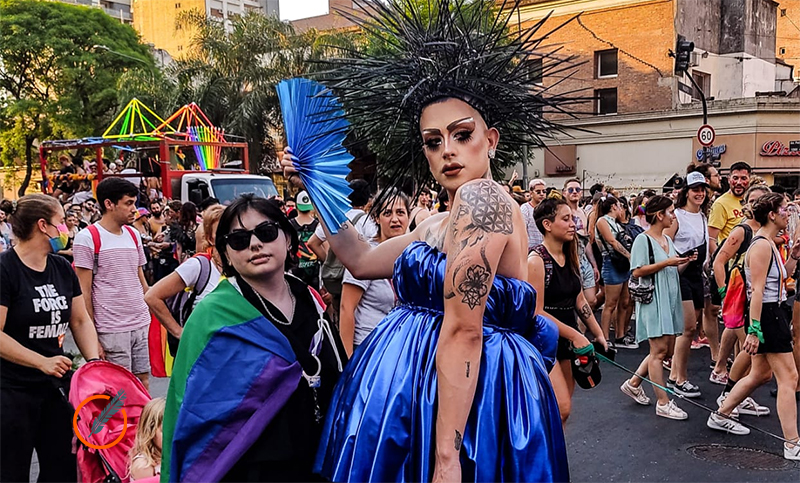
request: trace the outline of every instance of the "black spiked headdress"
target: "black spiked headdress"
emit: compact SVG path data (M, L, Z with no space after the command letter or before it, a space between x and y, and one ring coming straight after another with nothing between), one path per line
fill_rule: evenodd
M418 0L352 0L357 9L339 12L360 27L370 39L370 48L343 48L341 57L327 60L329 68L318 76L341 100L357 139L368 142L378 156L378 174L394 186L411 177L420 186L431 178L419 131L419 117L423 107L438 99L451 97L463 100L480 112L489 127L497 127L502 137L493 168L506 167L514 162L510 152L521 145L542 146L544 139L561 130L558 125L547 119L543 114L568 113L564 107L584 100L569 93L553 94L541 82L541 75L567 79L574 68L571 58L557 55L559 49L542 46L550 32L542 32L546 18L527 28L521 28L514 13L518 11L520 0L506 0L498 7L492 0L429 0L426 7Z

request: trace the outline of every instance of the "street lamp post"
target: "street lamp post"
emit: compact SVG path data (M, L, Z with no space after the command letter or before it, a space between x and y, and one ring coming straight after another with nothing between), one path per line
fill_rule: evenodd
M113 54L133 60L144 64L150 66L147 62L139 58L135 57L113 50L108 47L104 45L94 44L91 49L96 51L99 50L105 51Z

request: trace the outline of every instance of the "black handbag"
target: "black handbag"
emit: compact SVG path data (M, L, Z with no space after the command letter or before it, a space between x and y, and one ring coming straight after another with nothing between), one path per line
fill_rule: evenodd
M632 275L628 283L630 295L633 301L643 304L648 304L652 302L655 288L655 273L644 277L636 277ZM650 238L645 235L647 239L649 254L649 264L652 265L655 263L652 244Z
M601 236L600 239L606 247L607 253L611 263L618 272L627 273L630 269L630 260L625 256L620 253L613 248L609 246ZM628 235L624 229L621 229L614 234L616 239L623 247L626 251L630 252L634 240ZM609 223L609 227L613 232L615 231Z

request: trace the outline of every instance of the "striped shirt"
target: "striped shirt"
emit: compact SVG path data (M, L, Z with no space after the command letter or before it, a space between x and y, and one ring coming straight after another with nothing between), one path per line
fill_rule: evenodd
M139 277L139 268L146 263L141 238L137 230L133 230L136 242L124 226L119 236L106 230L99 224L95 224L100 234L101 245L98 257L97 273L93 276L92 289L92 301L97 332L108 333L124 332L146 327L151 321L148 307L144 300L143 290ZM94 245L91 234L88 229L83 229L75 237L73 250L75 267L92 270L94 265Z

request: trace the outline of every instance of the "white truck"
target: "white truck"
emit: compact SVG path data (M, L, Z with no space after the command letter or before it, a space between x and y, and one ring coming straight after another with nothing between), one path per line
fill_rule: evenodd
M178 199L182 202L190 201L197 204L209 197L215 197L224 205L228 205L237 197L246 193L252 193L260 197L268 198L279 195L273 182L269 177L225 170L215 170L204 172L189 172L171 179L173 199Z

